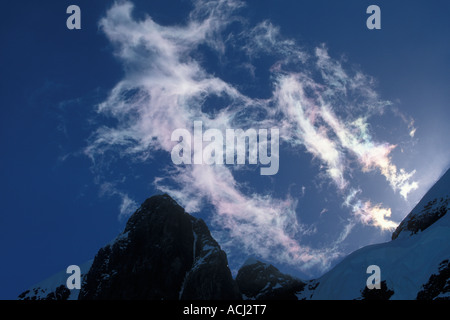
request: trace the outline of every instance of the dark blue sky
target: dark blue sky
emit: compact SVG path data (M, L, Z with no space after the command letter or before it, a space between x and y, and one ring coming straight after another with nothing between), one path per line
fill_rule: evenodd
M279 174L272 177L260 177L257 170L231 170L240 195L247 197L256 194L269 195L275 209L287 196L296 203L295 214L300 225L295 236L289 230L281 229L302 247L308 246L310 255L337 254L327 262L333 265L346 254L364 245L390 240L390 232L359 221L357 211L365 209L391 209L391 219L398 223L450 164L449 121L450 81L450 4L446 1L266 1L249 0L244 7L226 15L224 19L239 18L216 31L222 40L212 37L188 52L190 61L196 61L206 73L223 80L251 99L274 97L274 78L306 70L315 81L315 71L336 71L337 64L355 79L358 72L372 78L368 88L377 93L377 100L390 102L382 111L372 112L358 109L359 105L375 102L366 96L362 99L354 91L342 96L334 93L329 102L337 118L344 124L366 117L370 135L365 147L395 145L389 156L390 164L409 173L415 171L410 180L418 183L405 200L388 180L378 163L368 170L361 170L362 159L348 154L357 151L357 147L342 151L346 168L345 177L350 186L339 189L327 173L328 162L300 137L300 143L282 143ZM119 82L138 74L143 77L152 75L129 70L134 66L146 66L142 60L131 60L118 54L119 45L107 32L121 22L106 14L113 1L17 1L4 4L0 19L0 142L2 155L0 159L0 250L2 258L0 280L0 299L13 299L25 289L72 264L80 264L94 257L97 251L122 231L129 209L162 190L174 190L173 196L182 204L185 199L174 191L184 189L174 181L159 185L154 179L169 178L170 156L161 148L148 149L150 156L142 160L142 154L129 154L119 146L113 146L102 153L95 149L92 160L86 154L86 148L95 144L99 128L124 128L124 117L98 112L97 108ZM199 199L198 210L192 214L204 218L224 245L232 267L237 268L246 255L253 254L304 278L320 275L324 269L315 265L303 268L277 254L267 254L259 247L246 243L247 237L229 233L217 214L231 205L212 195ZM134 1L133 21L143 21L149 16L154 20L156 34L166 27L187 25L194 6L189 0L154 1ZM263 43L274 47L242 49L250 38L245 35L268 35L270 30L279 32L276 41ZM372 3L381 7L382 30L367 30L365 10ZM68 30L66 8L73 3L81 7L82 30ZM278 53L284 40L292 41L288 48L294 54L304 52L314 57L303 64L288 63L288 52ZM317 68L311 64L322 57L315 48L326 48L332 66ZM283 72L275 73L271 67L283 60ZM333 142L340 130L328 130L327 135ZM101 28L98 23L106 16L112 25ZM349 196L352 190L358 190L359 204ZM211 44L224 44L224 52L217 51ZM221 100L211 100L208 108L214 108ZM330 85L322 74L319 84ZM202 12L192 20L202 22Z

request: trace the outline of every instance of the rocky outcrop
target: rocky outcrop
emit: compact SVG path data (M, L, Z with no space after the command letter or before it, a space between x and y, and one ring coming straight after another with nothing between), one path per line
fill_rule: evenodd
M415 214L408 215L400 224L394 232L392 236L392 240L394 240L398 237L401 232L407 232L410 234L416 234L416 233L424 230L441 218L448 212L450 203L450 197L442 197L439 199L436 198L424 205L422 210Z
M236 279L239 289L246 299L255 300L297 300L296 293L302 290L305 285L304 282L289 275L281 273L279 270L272 265L255 260L249 260L239 270Z
M358 300L389 300L390 298L394 293L394 291L390 290L387 286L386 281L381 281L380 284L380 289L368 289L368 287L365 287L361 292L361 299Z
M219 244L211 237L209 229L202 219L194 221L193 226L194 241L193 245L194 251L194 261L192 266L186 274L180 293L179 298L188 300L205 299L213 300L224 299L240 299L241 295L239 291L236 283L232 278L228 265L227 257L224 251L221 250Z
M45 295L42 294L44 294L46 290L42 289L39 287L37 287L31 290L27 290L20 294L19 297L20 300L68 300L68 299L70 295L70 290L64 285L60 285L53 291Z
M449 211L450 205L450 169L439 180L427 193L411 212L411 213L407 215L392 234L392 240L398 238L400 234L407 235L412 235L425 230L426 229L438 220L442 218Z
M422 290L418 294L416 300L450 300L450 264L449 260L445 260L440 263L437 273L431 275L427 283L423 285Z

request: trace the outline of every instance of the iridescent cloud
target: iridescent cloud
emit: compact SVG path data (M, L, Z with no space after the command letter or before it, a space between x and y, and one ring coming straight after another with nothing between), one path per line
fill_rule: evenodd
M185 25L161 26L148 16L138 21L132 16L133 4L125 1L115 3L100 22L101 29L115 47L115 54L124 66L125 76L111 91L107 99L99 105L98 112L115 118L118 125L98 128L84 152L94 160L108 149L140 161L152 161L152 152L159 150L170 153L175 143L171 139L172 132L181 127L192 132L194 121L202 121L205 129L212 128L222 130L257 126L268 129L278 127L283 145L305 151L319 161L324 168L324 172L341 193L345 204L345 195L351 193L351 163L355 158L361 171L378 170L386 179L393 189L405 197L418 185L410 181L414 173L397 168L389 155L396 145L374 141L369 131L368 118L386 106L373 89L371 79L359 72L350 76L339 62L330 58L324 45L308 53L290 39L283 39L277 27L265 21L252 28L245 27L236 37L248 44L241 47L249 60L242 64L250 72L254 69L251 59L261 53L274 54L278 60L268 68L273 77L273 92L269 99L259 99L245 95L233 85L206 71L194 54L200 44L209 46L220 56L224 54L230 41L223 41L221 33L230 21L243 20L234 13L245 4L238 0L194 1L194 8ZM234 175L236 167L221 165L207 165L175 166L168 162L167 175L154 178L154 184L158 189L169 193L191 212L200 211L206 203L213 206L211 221L222 230L221 235L225 247L238 247L246 252L306 269L312 266L326 267L341 254L340 245L351 231L355 221L382 229L390 229L396 224L389 220L391 212L366 200L358 200L356 192L348 203L354 218L344 228L338 239L323 248L312 248L301 243L301 236L318 231L301 223L296 213L297 200L288 194L283 200L268 194L245 191ZM226 97L228 104L213 114L201 109L205 101L210 96ZM260 111L264 116L256 119L244 115L249 108ZM348 114L359 114L357 118L349 118Z

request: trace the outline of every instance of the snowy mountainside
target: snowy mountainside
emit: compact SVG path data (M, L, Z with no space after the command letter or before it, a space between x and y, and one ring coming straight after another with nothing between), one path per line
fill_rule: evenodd
M450 171L447 171L402 222L394 233L393 240L388 242L364 247L352 253L332 269L321 277L308 283L303 290L297 293L298 299L363 299L367 291L366 282L370 274L366 273L367 269L370 265L378 265L381 270L381 281L385 287L384 292L388 290L394 292L387 297L393 300L408 300L426 297L428 299L438 299L450 298L449 271L448 262L450 258L450 214L446 214L450 208L448 202L450 191Z
M418 293L422 290L422 286L428 282L431 275L437 273L442 262L450 258L450 216L447 215L423 232L407 238L393 240L389 242L365 247L352 253L330 271L315 281L317 285L312 292L299 292L298 299L345 299L360 299L366 286L366 281L370 274L365 273L369 265L378 265L381 270L381 281L386 281L387 288L395 292L390 299L410 300L417 298Z
M80 291L79 289L73 289L71 290L67 289L66 284L67 278L71 275L66 273L66 270L63 270L44 280L38 283L30 288L19 295L18 299L21 300L77 300L79 295ZM81 277L82 281L89 270L92 264L93 260L90 260L80 265Z

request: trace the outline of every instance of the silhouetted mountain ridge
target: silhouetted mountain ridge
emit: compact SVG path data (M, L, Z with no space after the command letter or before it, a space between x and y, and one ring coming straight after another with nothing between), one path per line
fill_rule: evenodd
M450 218L448 214L450 193L450 170L445 175L437 182L398 227L390 242L364 247L352 253L320 278L304 281L280 272L276 267L254 259L249 260L239 269L235 280L231 275L226 254L212 236L205 222L190 215L167 194L153 196L145 201L129 219L122 233L114 240L99 250L94 259L82 266L82 290L69 290L64 286L68 275L62 272L46 280L21 294L18 299L47 300L81 299L88 300L102 299L197 300L225 300L248 299L254 300L287 299L450 299L449 269L450 247ZM366 267L375 264L381 268L382 290L366 288Z

